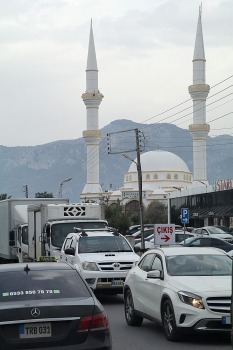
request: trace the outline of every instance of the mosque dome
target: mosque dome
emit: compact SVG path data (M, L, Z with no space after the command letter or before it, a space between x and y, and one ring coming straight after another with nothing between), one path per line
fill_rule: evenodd
M167 151L157 150L155 151L150 151L143 154L142 153L140 158L141 164L141 166L142 172L149 171L177 171L190 172L185 162L179 157L173 153ZM129 168L128 172L133 172L137 171L136 165L133 161ZM135 163L137 160L136 158Z
M156 151L151 151L141 154L140 161L141 161L142 177L142 184L143 190L155 191L159 192L159 190L167 191L176 187L181 188L191 185L192 181L192 175L187 166L185 162L178 156L173 153L166 151L158 150L154 150ZM137 159L132 162L127 173L125 174L124 181L124 189L133 190L138 189L138 179L137 164Z

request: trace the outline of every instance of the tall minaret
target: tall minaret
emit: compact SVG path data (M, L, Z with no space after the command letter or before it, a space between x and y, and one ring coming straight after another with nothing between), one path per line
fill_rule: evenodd
M82 94L82 98L86 106L87 124L87 130L83 131L83 136L86 143L87 153L87 180L83 190L80 197L82 199L97 199L102 191L101 186L99 182L99 144L102 138L102 134L99 129L98 122L98 112L99 106L104 96L99 92L98 87L98 72L95 49L93 33L92 26L92 20L91 22L88 53L86 72L86 91Z
M206 154L206 142L210 128L210 127L206 122L206 99L209 92L210 86L205 83L205 56L203 38L202 29L201 14L201 5L199 11L199 16L198 20L195 44L193 60L193 85L189 86L189 92L193 101L193 124L189 126L189 130L192 136L193 140L193 176L194 180L202 182L208 183L207 179Z

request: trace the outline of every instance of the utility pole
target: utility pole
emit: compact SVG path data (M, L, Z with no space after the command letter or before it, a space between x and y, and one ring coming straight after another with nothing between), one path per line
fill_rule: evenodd
M144 227L144 214L142 196L142 176L140 156L140 152L142 151L142 147L140 143L141 139L140 131L137 129L131 129L133 130L128 130L107 134L108 140L108 154L122 154L126 158L130 160L136 164L138 176L138 183L139 205L140 220L141 232L141 251L144 252L145 250ZM123 153L132 152L136 152L137 156L137 161L135 161ZM122 138L121 137L123 133L128 133L128 138L127 136ZM130 140L133 135L134 142ZM118 138L114 137L118 133ZM117 149L114 152L113 148ZM135 141L135 135L136 137L136 144ZM110 141L112 136L112 142Z
M141 169L140 152L139 134L139 130L137 129L135 129L136 137L136 142L137 160L137 167L138 177L139 195L139 200L140 216L141 234L141 249L143 253L145 249L144 232L144 219L142 195L142 173Z
M24 185L26 186L23 186L24 192L25 193L25 197L28 198L28 185Z

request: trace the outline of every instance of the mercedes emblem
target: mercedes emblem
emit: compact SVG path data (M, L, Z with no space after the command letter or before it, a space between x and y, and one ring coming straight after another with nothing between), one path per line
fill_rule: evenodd
M33 308L31 311L31 315L36 318L37 316L38 318L40 314L40 310L37 308Z

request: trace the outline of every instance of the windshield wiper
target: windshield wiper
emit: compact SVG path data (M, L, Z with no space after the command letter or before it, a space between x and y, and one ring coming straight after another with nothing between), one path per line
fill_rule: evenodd
M125 250L121 249L123 250L117 250L113 252L132 252L132 250Z
M111 253L113 251L109 250L97 250L99 251L94 251L91 253L100 253L105 252L103 253L107 252Z

